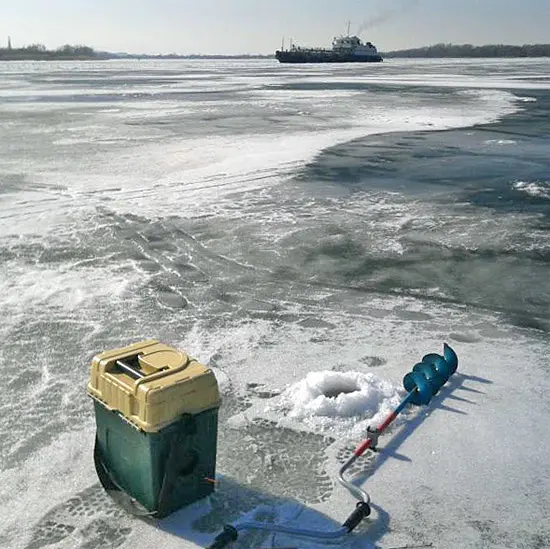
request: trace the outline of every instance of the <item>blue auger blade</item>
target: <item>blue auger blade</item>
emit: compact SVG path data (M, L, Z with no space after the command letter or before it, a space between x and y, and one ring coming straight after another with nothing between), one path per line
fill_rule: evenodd
M404 388L410 393L410 402L417 405L428 404L432 398L442 387L456 370L458 366L458 359L456 354L452 348L445 343L443 356L435 353L431 353L424 356L421 362L416 364L410 372L404 376L403 381Z
M412 404L421 405L428 404L432 397L432 391L430 385L422 374L417 371L413 371L406 374L403 379L404 388L410 393L414 393L411 399Z
M413 372L419 372L426 380L431 389L432 395L435 395L438 391L442 384L441 381L441 376L438 372L433 363L427 362L423 359L423 361L417 364L413 368Z
M434 353L423 356L422 362L428 363L432 365L436 370L440 379L440 383L438 389L444 385L449 378L452 373L451 368L444 358L441 355Z
M451 368L451 375L455 373L457 369L458 365L458 358L454 350L446 343L444 343L444 358Z

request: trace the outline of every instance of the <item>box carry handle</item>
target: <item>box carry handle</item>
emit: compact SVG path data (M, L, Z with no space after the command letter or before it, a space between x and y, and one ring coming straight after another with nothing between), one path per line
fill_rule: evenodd
M134 379L140 379L146 376L140 369L139 362L139 355L135 355L133 356L127 357L124 359L118 359L115 363L118 368L128 375Z

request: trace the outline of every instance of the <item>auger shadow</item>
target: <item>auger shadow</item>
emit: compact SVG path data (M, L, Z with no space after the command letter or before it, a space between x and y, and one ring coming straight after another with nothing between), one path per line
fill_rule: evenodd
M433 398L429 405L425 407L416 407L419 411L405 423L388 441L378 453L377 468L383 465L387 459L395 457L394 453L399 446L404 443L411 434L416 431L424 422L427 419L438 411L444 411L462 415L468 415L468 413L444 403L448 399L454 400L474 406L478 404L474 401L452 394L456 391L461 390L471 390L471 388L463 386L465 381L472 381L489 384L493 382L489 380L456 372L449 380ZM475 390L479 394L485 394L483 391ZM412 461L409 457L406 461Z

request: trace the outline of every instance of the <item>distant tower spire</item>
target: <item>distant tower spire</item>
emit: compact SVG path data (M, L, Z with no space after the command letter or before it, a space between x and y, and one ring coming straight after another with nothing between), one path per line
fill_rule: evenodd
M8 41L7 48L8 50L12 50L11 38L12 37L8 36Z

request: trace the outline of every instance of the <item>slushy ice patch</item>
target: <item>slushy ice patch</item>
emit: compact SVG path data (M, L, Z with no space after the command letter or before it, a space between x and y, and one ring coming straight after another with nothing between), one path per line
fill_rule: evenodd
M519 192L522 192L532 197L543 199L550 199L550 181L518 181L513 184L513 189Z

